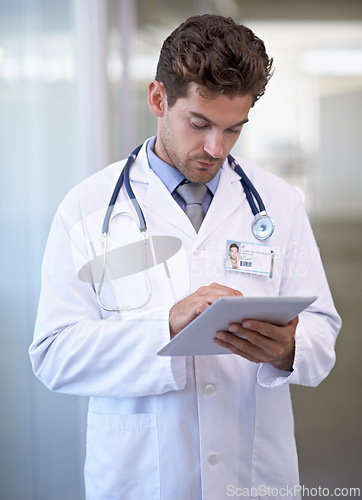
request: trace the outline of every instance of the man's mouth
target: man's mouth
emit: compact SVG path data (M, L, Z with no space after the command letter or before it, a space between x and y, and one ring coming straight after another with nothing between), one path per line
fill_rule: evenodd
M202 168L209 169L214 168L220 163L216 161L212 162L208 161L197 160L197 162Z

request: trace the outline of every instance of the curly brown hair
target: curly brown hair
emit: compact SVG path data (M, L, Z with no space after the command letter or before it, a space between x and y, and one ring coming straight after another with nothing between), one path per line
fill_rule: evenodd
M190 17L171 33L164 42L161 50L156 75L156 80L162 83L166 91L168 104L171 108L179 97L186 97L190 81L196 83L204 93L211 97L223 94L230 97L249 94L253 96L253 105L264 93L267 84L272 75L272 60L267 55L264 43L249 28L235 23L232 19L216 15L206 15Z

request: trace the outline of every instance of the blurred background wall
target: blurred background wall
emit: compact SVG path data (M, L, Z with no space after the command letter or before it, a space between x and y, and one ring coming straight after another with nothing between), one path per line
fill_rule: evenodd
M91 173L128 154L136 145L155 133L155 120L146 107L147 83L153 78L161 42L177 25L189 16L202 13L220 13L249 26L265 41L268 52L274 59L275 72L265 96L256 105L234 151L282 176L296 187L302 195L313 224L335 300L345 324L337 345L338 362L330 377L316 389L294 387L293 391L302 485L331 487L361 487L361 338L360 322L362 270L362 0L182 0L0 0L0 223L1 235L0 396L0 500L80 500L84 498L82 470L83 466L86 399L50 393L33 377L27 352L32 336L40 287L40 265L49 227L58 204L69 188Z

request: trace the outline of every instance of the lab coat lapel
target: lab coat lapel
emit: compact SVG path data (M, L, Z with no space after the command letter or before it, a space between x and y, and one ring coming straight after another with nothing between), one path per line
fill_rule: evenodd
M150 180L144 200L144 206L155 214L180 230L194 238L195 236L195 232L190 220L182 209L174 199L158 176L151 170L150 176Z
M230 168L228 162L225 162L222 168L218 187L200 229L194 245L198 246L214 232L216 228L225 222L225 221L241 204L246 202L246 198L240 183L240 177L234 170Z

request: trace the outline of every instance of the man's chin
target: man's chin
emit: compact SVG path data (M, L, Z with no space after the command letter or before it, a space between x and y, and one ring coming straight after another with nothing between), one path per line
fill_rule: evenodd
M196 169L192 169L192 171L188 171L186 176L185 176L190 182L194 182L203 183L205 184L211 181L216 175L220 169L221 165L214 168L204 168L200 167Z
M216 176L217 172L218 171L214 172L206 171L208 172L203 172L193 173L189 175L186 177L190 182L207 184L209 182Z

